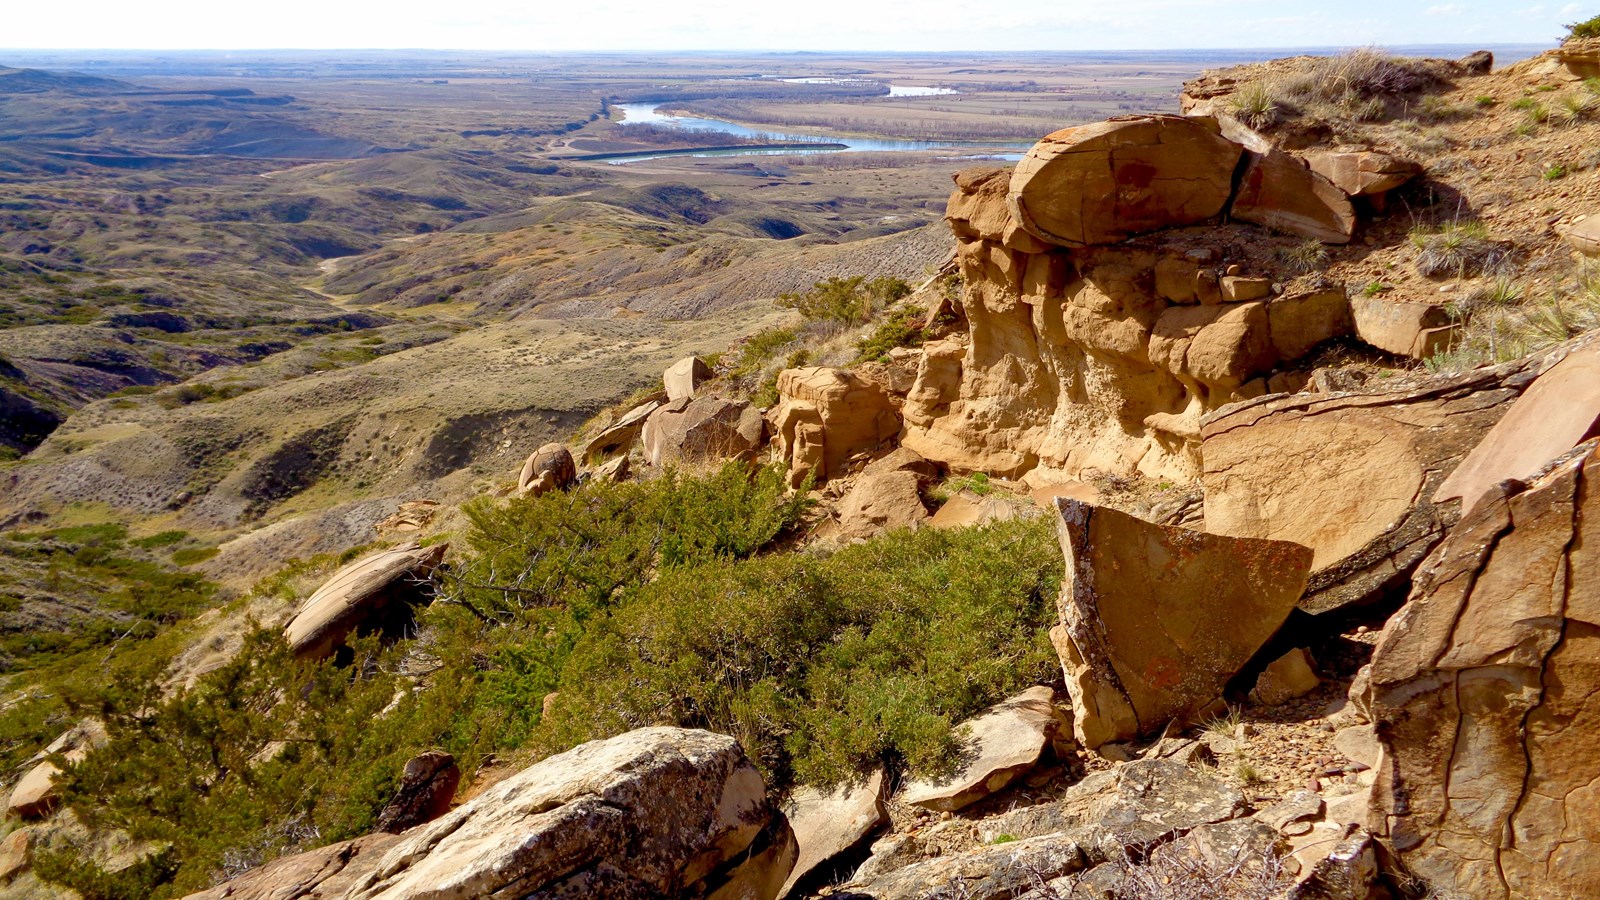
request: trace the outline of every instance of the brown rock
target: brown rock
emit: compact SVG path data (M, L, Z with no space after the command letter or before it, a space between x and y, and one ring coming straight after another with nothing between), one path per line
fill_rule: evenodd
M1356 221L1354 210L1345 194L1325 178L1313 172L1294 157L1277 149L1266 154L1254 156L1244 174L1230 211L1232 217L1276 230L1333 244L1347 244L1353 235Z
M1441 891L1463 896L1516 898L1589 897L1600 894L1600 822L1594 815L1600 760L1594 751L1600 730L1600 589L1600 460L1591 441L1530 486L1506 481L1480 501L1419 571L1408 603L1383 629L1368 672L1366 701L1383 751L1373 802L1381 817L1372 824L1400 854L1407 867Z
M1600 257L1600 213L1589 216L1580 223L1560 230L1561 235L1577 252L1590 257Z
M559 443L549 443L542 446L527 458L519 474L518 483L518 495L536 497L553 490L565 490L577 481L576 465L570 452L565 446Z
M402 840L400 835L375 833L303 853L278 858L221 885L188 896L185 900L337 900L346 896L346 891L369 875L390 848Z
M1268 278L1249 277L1233 275L1221 277L1220 282L1224 302L1244 302L1263 299L1270 296L1272 292L1272 280Z
M1381 194L1399 187L1422 172L1422 167L1418 164L1376 151L1314 151L1306 154L1306 160L1311 170L1326 179L1346 194L1356 196Z
M1569 39L1552 52L1572 76L1581 79L1600 77L1600 38Z
M1440 333L1439 329L1448 329L1452 324L1447 310L1441 306L1423 303L1391 300L1378 296L1371 297L1359 296L1350 300L1355 332L1362 341L1384 351L1423 360L1449 342L1449 331Z
M609 425L585 446L584 458L591 461L613 453L626 453L641 433L648 417L662 405L662 400L651 399L631 409Z
M840 785L827 792L811 787L798 787L782 808L795 834L799 848L797 861L779 895L787 897L797 883L828 861L855 848L890 822L884 798L886 777L883 768L877 768L865 779Z
M840 501L836 513L844 538L865 539L892 529L918 527L930 517L921 499L919 491L922 480L915 472L904 470L863 472Z
M333 654L353 630L370 628L388 631L411 621L410 604L426 595L430 577L448 549L447 543L423 548L415 543L408 543L365 556L339 570L303 603L285 629L285 638L295 655L302 658L323 658Z
M701 397L693 400L681 399L666 403L649 416L643 429L643 445L647 461L654 467L676 462L694 463L752 458L766 441L766 424L759 411L747 403L712 397Z
M21 828L9 833L0 844L0 884L8 883L28 868L30 861L30 851L33 832L27 828Z
M1527 480L1538 474L1547 464L1595 434L1600 422L1600 344L1593 344L1572 351L1534 381L1434 493L1435 503L1461 499L1463 515L1493 486L1508 479Z
M1116 243L1134 235L1170 227L1195 224L1219 215L1227 204L1241 148L1219 136L1213 122L1176 116L1130 116L1057 131L1038 141L1012 173L1008 200L1013 214L1024 229L1045 242L1070 247Z
M1294 648L1268 665L1258 677L1256 683L1249 696L1252 702L1262 706L1275 706L1309 693L1320 684L1304 650L1300 648Z
M1054 688L1037 685L987 710L961 727L966 738L966 750L955 773L940 780L915 779L906 785L897 799L902 803L940 811L958 810L1003 788L1039 763L1052 747L1070 747L1071 721L1054 702Z
M1166 256L1157 261L1154 271L1156 294L1172 303L1183 304L1199 302L1196 291L1196 280L1199 270L1195 262L1181 256Z
M1014 519L1017 515L1016 507L1001 497L993 495L980 496L967 491L961 491L951 497L936 511L928 522L930 527L943 530L970 527Z
M821 367L784 370L778 377L779 405L770 413L778 457L789 464L791 484L798 485L809 475L821 482L845 473L847 462L858 453L874 451L888 444L900 432L901 418L889 396L881 386L865 380L848 369Z
M401 782L396 795L380 813L374 828L381 832L398 833L437 818L448 811L461 777L460 770L451 754L441 751L430 751L409 759L402 770Z
M59 806L60 798L55 783L62 770L53 763L47 760L38 763L31 769L14 785L7 804L7 814L26 820L43 818Z
M686 357L675 363L664 372L663 385L668 402L683 399L694 399L699 385L712 377L712 370L706 362L698 357Z
M1300 596L1311 562L1311 550L1288 542L1228 538L1170 526L1155 526L1112 509L1058 499L1058 532L1067 564L1060 603L1061 631L1054 634L1072 699L1077 738L1088 748L1153 732L1171 719L1190 719L1218 700L1226 683L1279 628Z
M1285 361L1299 360L1324 341L1350 334L1354 327L1350 302L1343 290L1333 289L1285 295L1270 301L1267 308L1273 345L1278 356Z
M1266 303L1254 303L1168 308L1157 321L1150 337L1149 354L1151 363L1181 378L1189 378L1216 389L1231 390L1257 374L1269 370L1278 360L1273 345Z
M953 176L956 186L947 203L946 219L955 233L964 239L992 241L1008 249L1040 254L1050 246L1023 230L1009 209L1006 198L1011 178L1011 169L996 167L976 167L960 171Z
M1223 535L1288 540L1314 548L1314 566L1301 608L1314 614L1369 600L1398 585L1455 521L1456 512L1431 500L1437 488L1502 415L1524 386L1537 361L1524 361L1450 377L1433 377L1394 385L1384 392L1277 396L1236 404L1206 419L1202 427L1204 504L1207 529Z

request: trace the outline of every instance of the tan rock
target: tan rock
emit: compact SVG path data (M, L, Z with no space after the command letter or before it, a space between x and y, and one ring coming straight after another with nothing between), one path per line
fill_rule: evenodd
M1224 302L1244 302L1268 298L1272 292L1272 281L1268 278L1264 278L1230 275L1220 278L1220 284Z
M577 481L576 465L570 452L565 446L559 443L548 443L539 448L527 458L519 474L518 483L518 495L536 497L553 490L565 490Z
M1520 362L1455 376L1417 379L1380 392L1273 396L1234 405L1208 418L1202 426L1204 505L1207 528L1220 535L1295 541L1314 549L1314 568L1300 607L1314 614L1369 600L1400 582L1455 522L1456 512L1431 500L1439 485L1498 420L1525 385L1532 362Z
M29 828L21 828L9 833L0 844L0 884L7 884L28 868L30 861L30 852L33 833Z
M857 847L889 823L888 811L884 801L886 775L880 767L864 779L840 785L826 792L812 787L798 787L782 808L795 834L799 849L797 862L778 896L788 896L796 884L828 861Z
M971 527L1014 519L1017 515L1016 507L1002 497L995 495L980 496L964 490L953 495L932 515L928 522L930 527L943 530Z
M1350 334L1354 327L1350 302L1342 288L1289 294L1270 301L1267 308L1273 345L1278 356L1285 361L1299 360L1324 341Z
M938 469L933 463L909 448L903 447L896 447L885 455L869 462L863 470L863 475L872 475L893 472L909 472L915 475L924 485L938 476Z
M424 547L415 543L407 543L363 557L338 571L302 603L285 629L285 638L295 655L302 658L323 658L334 654L351 632L361 628L375 627L386 630L397 623L411 621L409 604L425 594L426 585L448 548L447 543Z
M659 467L673 462L694 463L752 458L766 441L766 424L759 410L747 403L712 397L701 397L693 400L679 399L663 405L647 418L642 434L645 456L650 465Z
M1360 151L1309 151L1305 157L1310 169L1325 178L1346 194L1352 196L1367 196L1385 193L1404 184L1422 172L1422 167L1416 163L1376 151L1364 150Z
M1600 422L1600 343L1575 349L1538 377L1442 484L1434 494L1436 504L1459 498L1465 515L1479 498L1500 482L1508 479L1527 480L1538 474L1547 464L1595 434Z
M59 806L60 798L56 786L56 780L62 770L51 762L47 760L38 763L31 769L14 785L7 804L7 811L10 815L27 820L43 818Z
M1589 216L1580 223L1560 230L1561 235L1572 247L1585 256L1600 257L1600 213Z
M1057 500L1058 533L1067 564L1060 606L1061 630L1052 634L1062 657L1078 740L1089 748L1155 731L1172 719L1188 720L1218 701L1227 682L1279 628L1299 598L1311 565L1312 550L1289 542L1230 538L1148 523L1111 509L1065 499Z
M1495 898L1572 898L1600 896L1600 821L1593 814L1600 777L1600 705L1600 570L1600 460L1591 442L1527 487L1507 481L1481 499L1419 571L1408 602L1383 630L1369 668L1367 703L1383 752L1375 787L1376 826L1407 867L1442 893Z
M1048 751L1057 746L1070 746L1071 720L1054 702L1055 692L1050 686L1038 686L1029 689L987 710L961 726L966 746L956 772L940 780L917 779L908 783L897 798L900 802L933 810L948 811L959 809L1002 789L1038 764Z
M1371 724L1346 726L1335 733L1334 747L1349 760L1371 769L1378 768L1381 757L1381 749L1376 736L1375 730Z
M1450 333L1438 329L1449 329L1452 324L1448 313L1443 306L1415 302L1391 300L1380 296L1359 296L1350 299L1355 332L1362 341L1384 351L1423 360L1449 342Z
M1181 378L1188 378L1218 390L1232 390L1256 374L1269 370L1277 362L1266 304L1254 303L1169 308L1160 315L1150 336L1149 355L1151 363Z
M663 405L662 400L651 399L632 408L604 429L585 446L583 453L585 459L590 461L615 453L626 453L638 438L649 416Z
M386 851L403 839L400 835L379 832L303 853L280 857L223 884L188 896L185 900L339 900L359 881L367 877Z
M912 471L896 470L884 472L862 473L840 501L836 513L843 537L854 539L865 539L896 528L916 528L928 520L929 514L921 499L919 489L923 479Z
M440 505L438 501L421 499L402 502L395 513L376 524L373 528L381 535L396 533L412 533L420 531L433 521Z
M867 381L847 369L823 367L788 369L778 375L779 402L771 414L777 456L789 465L791 484L799 485L808 475L821 482L845 473L848 461L857 454L876 451L891 442L900 432L901 419L888 393L879 385Z
M1269 664L1258 677L1254 687L1249 695L1251 702L1263 706L1275 706L1309 693L1320 684L1320 680L1315 673L1304 650L1300 648L1294 648Z
M1157 261L1154 271L1156 294L1174 304L1183 304L1199 302L1196 287L1196 281L1199 271L1197 264L1193 261L1181 256L1166 256Z
M666 370L663 376L663 386L668 402L683 399L694 399L700 384L710 379L713 374L709 365L698 357L687 357L678 361Z
M1299 160L1283 151L1274 150L1264 155L1255 155L1246 169L1230 210L1231 217L1276 230L1332 244L1347 244L1353 235L1356 221L1354 210L1345 194L1325 178L1313 172Z
M1586 39L1569 39L1552 52L1573 78L1582 79L1600 77L1600 39L1590 38Z
M590 477L597 482L622 482L628 480L631 474L631 463L628 455L624 454L616 456L597 467L591 472Z
M1241 148L1219 136L1213 122L1175 116L1130 116L1054 132L1039 141L1013 170L1008 197L1012 213L1026 231L1049 243L1070 247L1119 242L1134 235L1170 227L1194 224L1221 214L1228 201Z
M1008 249L1040 254L1050 246L1023 230L1009 209L1006 197L1010 185L1011 169L997 167L976 167L962 170L953 176L956 186L947 203L946 220L957 235L968 240L985 240L992 241Z

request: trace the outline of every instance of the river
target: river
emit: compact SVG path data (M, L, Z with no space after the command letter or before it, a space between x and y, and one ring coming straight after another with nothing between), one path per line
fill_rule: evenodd
M973 152L968 157L1017 160L1033 142L1005 142L923 141L827 136L766 129L756 129L723 120L663 114L656 109L660 101L616 104L623 123L648 123L666 127L714 132L749 138L759 138L772 143L811 143L833 145L813 150L804 148L760 149L727 149L698 152L692 151L666 152L609 160L613 165L674 156L790 155L827 152L894 152L944 150L989 150L1010 151L989 154ZM936 88L912 88L916 90L937 92L947 90ZM903 94L900 96L927 96L932 94Z

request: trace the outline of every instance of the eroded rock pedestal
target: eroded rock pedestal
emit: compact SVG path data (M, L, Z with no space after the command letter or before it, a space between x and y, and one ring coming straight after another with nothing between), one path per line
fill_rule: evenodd
M1407 865L1440 891L1477 898L1583 898L1600 896L1600 715L1600 459L1590 442L1528 487L1507 481L1482 498L1419 571L1409 603L1384 629L1368 672L1365 699L1382 748L1371 825L1388 839Z

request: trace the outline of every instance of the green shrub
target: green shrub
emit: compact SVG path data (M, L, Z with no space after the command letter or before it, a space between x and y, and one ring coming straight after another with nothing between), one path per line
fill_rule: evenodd
M188 532L180 530L166 530L156 534L130 541L135 546L145 549L153 549L170 546L181 542L188 537Z
M889 351L896 348L920 346L927 338L923 320L924 311L918 309L903 307L893 311L882 320L872 335L857 342L858 360L887 361Z
M863 275L846 278L835 277L820 281L804 293L782 293L777 302L780 307L796 309L807 320L829 322L847 326L857 326L866 322L876 311L909 295L912 289L910 285L899 278L881 277L868 281Z
M1600 37L1600 14L1589 19L1567 25L1568 31L1568 39L1579 39Z
M1039 518L951 532L930 530L896 532L825 558L786 553L738 563L718 563L666 575L583 634L563 668L555 714L535 733L535 745L548 752L648 724L665 723L707 728L736 736L774 783L837 781L878 762L922 772L939 772L954 749L951 726L1019 688L1056 679L1056 660L1047 636L1060 576L1060 558L1047 519Z

